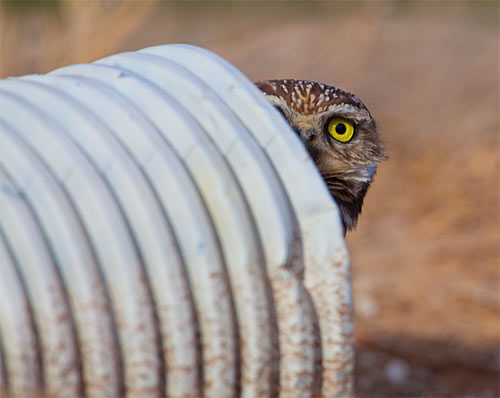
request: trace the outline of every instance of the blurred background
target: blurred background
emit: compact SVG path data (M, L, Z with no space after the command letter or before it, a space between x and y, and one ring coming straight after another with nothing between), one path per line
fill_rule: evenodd
M321 81L354 92L365 102L377 120L391 157L380 169L369 195L357 230L347 237L351 252L356 313L356 393L363 397L415 396L500 397L500 256L499 35L499 2L463 1L273 2L251 1L216 2L118 1L10 1L0 0L0 77L46 72L62 65L89 61L115 53L160 44L179 42L196 44L217 52L255 80L274 78L301 78Z

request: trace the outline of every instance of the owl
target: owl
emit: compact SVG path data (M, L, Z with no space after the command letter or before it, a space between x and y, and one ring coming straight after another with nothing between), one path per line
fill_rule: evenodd
M311 81L299 80L269 80L256 83L257 87L262 91L270 102L283 116L302 141L316 164L332 196L338 204L345 232L354 228L362 209L364 198L377 170L377 164L387 159L383 144L378 132L375 121L364 104L354 95L332 86Z

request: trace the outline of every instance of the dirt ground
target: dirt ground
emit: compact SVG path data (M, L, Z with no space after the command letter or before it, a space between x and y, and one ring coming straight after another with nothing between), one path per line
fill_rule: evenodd
M303 78L327 82L358 94L376 117L391 157L380 169L368 197L357 231L348 235L352 263L356 316L356 395L363 397L417 396L430 397L499 397L500 344L499 193L499 2L398 2L382 1L362 3L330 2L160 3L138 3L117 17L95 21L95 7L79 1L78 12L69 4L58 11L63 22L51 25L21 12L22 17L3 17L4 31L18 29L16 38L4 34L0 39L0 76L42 72L66 63L86 61L111 53L164 43L188 42L212 49L233 63L255 80L270 78ZM20 23L32 17L32 25ZM50 12L43 18L52 21ZM76 18L66 24L64 18Z

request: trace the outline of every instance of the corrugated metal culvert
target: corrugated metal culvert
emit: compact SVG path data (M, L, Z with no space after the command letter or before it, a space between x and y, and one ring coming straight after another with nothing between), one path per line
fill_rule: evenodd
M193 46L167 45L113 56L88 64L65 67L48 74L0 80L0 388L10 396L26 396L41 392L50 396L130 397L269 397L350 396L353 354L351 296L347 253L337 209L308 154L287 124L246 77L215 54Z

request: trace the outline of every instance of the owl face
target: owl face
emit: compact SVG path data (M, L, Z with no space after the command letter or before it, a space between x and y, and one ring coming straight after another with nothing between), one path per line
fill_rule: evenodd
M364 197L372 181L379 163L387 158L373 118L363 103L354 95L337 88L316 82L299 80L270 80L256 83L257 87L264 93L270 102L283 116L301 139L318 167L332 195L339 205L345 229L351 229L355 227L363 202Z

